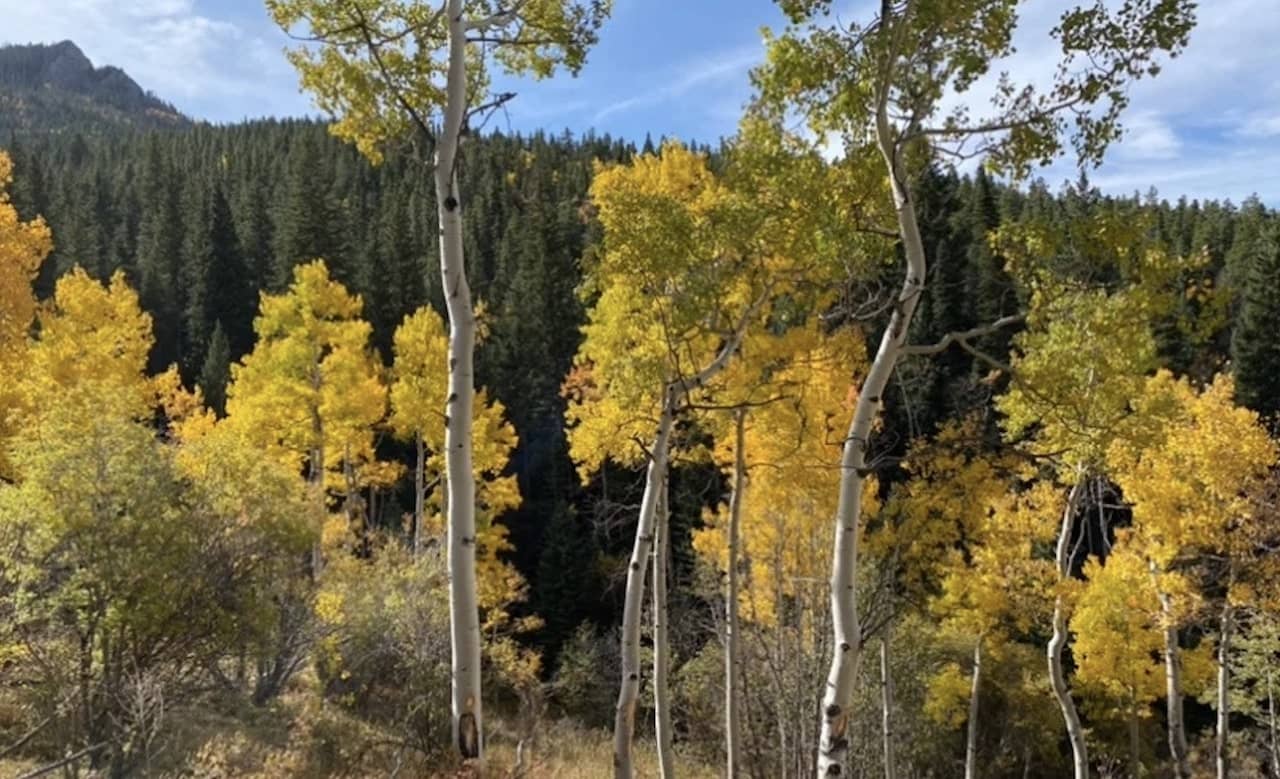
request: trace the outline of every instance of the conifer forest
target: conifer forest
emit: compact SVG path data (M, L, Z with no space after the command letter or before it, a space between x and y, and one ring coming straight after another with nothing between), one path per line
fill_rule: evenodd
M253 8L286 44L275 55L316 113L216 123L188 115L117 67L95 67L73 41L0 46L0 777L324 777L1040 779L1280 779L1280 216L1245 182L1235 201L1153 189L1124 194L1095 184L1134 122L1134 90L1159 81L1226 7L1192 0L1072 0L1043 32L1021 27L1034 4L1017 0L778 0L750 71L750 94L722 139L502 127L522 84L573 82L612 35L611 0L266 0ZM1004 69L1001 61L1028 46L1048 62L1043 79ZM19 13L17 0L0 0L0 44ZM1074 178L1051 184L1041 172L1065 161Z

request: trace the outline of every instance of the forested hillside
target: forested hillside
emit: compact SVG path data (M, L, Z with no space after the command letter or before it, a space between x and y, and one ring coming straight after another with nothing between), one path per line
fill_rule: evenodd
M998 127L888 121L881 92L927 118L939 110L937 84L961 81L1003 45L983 37L1014 23L981 3L941 2L939 17L891 7L863 30L825 26L821 3L789 4L793 27L773 41L740 133L712 148L573 133L506 133L449 124L455 90L422 98L413 85L446 76L424 52L392 72L375 55L427 24L444 40L461 29L405 6L320 36L292 60L335 122L269 119L224 126L190 123L119 71L95 70L73 44L0 49L0 128L0 627L0 772L83 766L109 776L595 776L680 776L1175 777L1280 776L1280 600L1280 216L1258 200L1205 203L1168 193L1103 196L1085 174L1060 186L1024 176L1048 153L1103 154L1129 82L1152 74L1132 64L1185 46L1190 6L1136 2L1111 20L1077 19L1091 66L1061 71L1055 99L1034 111L1012 103ZM471 8L472 29L520 52L524 24L545 26L555 44L512 67L579 67L604 8L555 1L563 19ZM345 8L339 0L269 3L282 26L304 7L312 26ZM920 61L895 48L894 28L955 46ZM846 142L835 158L783 120L796 114ZM898 63L898 73L833 55L830 41ZM953 166L970 136L986 143L980 160ZM1045 118L1065 109L1086 117L1073 130ZM466 338L474 323L475 372L464 377ZM468 666L467 619L484 664ZM438 125L417 115L413 99L440 112Z

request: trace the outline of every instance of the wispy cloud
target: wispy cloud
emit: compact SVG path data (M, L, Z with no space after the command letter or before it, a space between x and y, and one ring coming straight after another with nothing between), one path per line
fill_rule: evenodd
M1256 115L1246 118L1236 129L1235 134L1242 138L1255 139L1262 139L1280 136L1280 113L1268 115Z
M673 70L672 80L627 98L612 102L598 110L592 118L592 122L598 123L609 116L641 108L649 108L669 102L704 86L724 81L744 78L749 69L759 63L764 56L760 45L722 52L710 58L688 63Z

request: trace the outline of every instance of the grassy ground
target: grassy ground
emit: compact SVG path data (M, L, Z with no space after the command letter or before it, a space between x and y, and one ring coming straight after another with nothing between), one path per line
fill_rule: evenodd
M137 775L178 779L278 779L282 777L363 779L369 777L510 779L599 779L612 773L611 734L604 730L590 730L568 720L544 722L533 742L520 748L522 758L517 760L517 744L500 720L495 720L483 766L462 766L446 755L428 759L415 750L404 749L392 733L374 727L333 704L324 702L306 679L271 704L260 708L238 701L204 702L197 708L174 706L166 715L163 735L158 737L147 764ZM0 760L0 779L15 779L57 758L47 751L43 754L15 756ZM689 755L679 754L679 775L693 779L711 779L720 773ZM658 777L653 744L642 739L637 745L637 774L641 777ZM93 776L82 762L79 777ZM51 776L76 776L55 771Z

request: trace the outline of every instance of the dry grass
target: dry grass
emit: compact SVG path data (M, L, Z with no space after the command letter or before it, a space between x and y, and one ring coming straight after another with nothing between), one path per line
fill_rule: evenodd
M138 775L171 779L279 779L284 776L305 779L382 779L386 777L457 779L598 779L612 775L611 732L587 729L569 720L546 721L532 744L523 746L523 762L517 768L517 744L500 718L490 717L491 735L483 766L462 766L447 758L428 761L416 752L401 747L394 737L317 696L314 680L305 678L268 707L259 708L231 699L212 706L207 700L192 708L175 707L167 716L165 735L148 768ZM20 777L54 758L26 755L0 760L0 779ZM711 779L720 775L719 766L710 766L677 750L679 774L690 779ZM658 777L653 742L641 738L636 749L637 777Z

